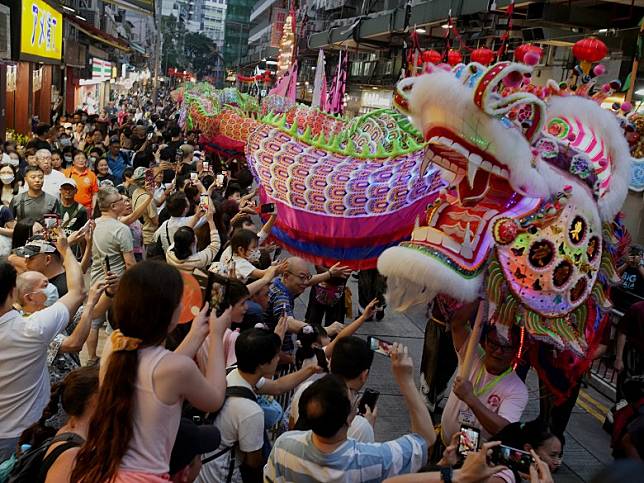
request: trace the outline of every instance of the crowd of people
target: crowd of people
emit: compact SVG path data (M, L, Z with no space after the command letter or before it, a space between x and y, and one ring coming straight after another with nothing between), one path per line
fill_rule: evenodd
M96 115L83 111L57 116L55 125L35 124L32 139L24 146L5 141L0 157L0 481L98 482L378 482L549 482L561 463L563 435L537 422L520 423L529 393L514 367L519 335L504 339L492 328L483 335L478 358L466 377L455 377L438 429L414 380L414 364L406 346L389 346L391 370L410 419L409 433L391 441L376 441L374 429L379 407L361 402L374 357L373 347L356 333L366 322L384 318L384 279L374 270L358 272L360 316L346 324L350 270L338 263L330 267L312 266L298 257L279 259L279 248L269 241L278 212L266 213L262 221L253 179L244 158L225 159L203 149L198 132L182 130L173 103L151 104L144 92L121 98ZM202 286L205 304L189 321L181 320L186 277L194 277ZM472 307L464 307L451 324L451 338L459 365L467 344ZM641 364L622 356L642 328L641 320L623 327L619 366ZM528 464L521 467L499 458L501 444L527 454ZM477 429L481 449L463 452L464 425ZM294 300L309 290L306 315L300 316ZM637 456L636 432L628 431L628 456ZM101 333L106 342L99 352Z

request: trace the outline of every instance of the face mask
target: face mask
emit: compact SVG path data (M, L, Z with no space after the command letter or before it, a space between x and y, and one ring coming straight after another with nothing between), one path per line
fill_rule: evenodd
M64 158L65 162L70 163L72 162L72 156L64 156Z
M60 144L63 146L70 146L71 144L71 140L68 138L61 138L60 140Z
M91 163L95 163L97 159L95 158L97 157L90 157L89 160Z
M10 174L12 175L1 175L0 177L0 181L4 184L11 184L14 180L15 179L14 175Z
M48 307L52 305L59 300L59 295L58 290L54 284L49 283L45 289L43 289L43 293L45 294L47 298L44 305Z
M255 263L259 261L261 257L261 253L259 249L253 249L248 256L248 261L252 262L250 263Z

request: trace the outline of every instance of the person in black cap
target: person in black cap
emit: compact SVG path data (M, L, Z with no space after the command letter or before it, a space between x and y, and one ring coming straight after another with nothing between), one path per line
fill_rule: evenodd
M175 442L172 450L169 471L172 483L193 483L197 478L201 469L201 455L215 450L219 447L220 441L220 434L218 429L212 425L198 425L186 418L182 418L180 424Z

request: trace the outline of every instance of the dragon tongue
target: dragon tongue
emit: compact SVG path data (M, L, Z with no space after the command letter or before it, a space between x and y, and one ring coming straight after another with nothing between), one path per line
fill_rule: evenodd
M488 191L491 174L483 169L477 169L473 179L468 176L464 176L458 186L459 197L463 205L466 205L478 202L485 194Z

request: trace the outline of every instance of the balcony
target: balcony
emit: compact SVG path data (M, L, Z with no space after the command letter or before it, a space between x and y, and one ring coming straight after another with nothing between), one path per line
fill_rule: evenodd
M254 6L250 14L250 22L252 22L265 12L265 11L278 1L276 0L264 0Z

